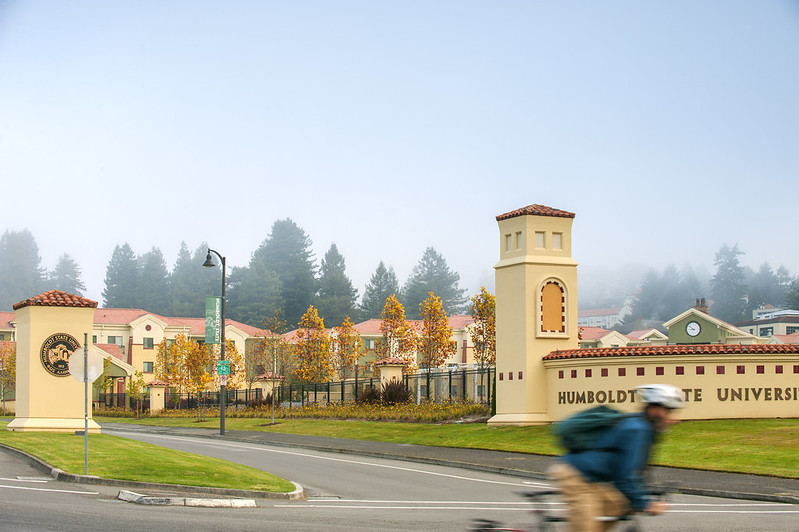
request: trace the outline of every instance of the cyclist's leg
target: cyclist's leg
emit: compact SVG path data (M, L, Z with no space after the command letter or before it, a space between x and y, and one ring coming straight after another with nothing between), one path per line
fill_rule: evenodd
M561 490L564 501L568 507L568 529L572 532L602 532L605 528L605 524L597 519L603 515L603 497L597 486L590 483L574 468L566 463L558 462L549 469L549 475Z

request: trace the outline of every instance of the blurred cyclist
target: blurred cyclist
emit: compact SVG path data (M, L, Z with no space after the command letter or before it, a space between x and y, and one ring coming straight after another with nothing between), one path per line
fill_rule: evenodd
M656 384L637 387L639 401L645 404L643 412L624 417L608 429L599 437L590 450L569 453L561 457L548 473L558 486L569 508L569 529L573 532L607 531L617 522L600 519L605 516L621 516L631 512L644 512L655 515L667 510L666 503L651 500L643 479L643 472L649 460L651 448L658 434L665 430L671 420L671 411L683 406L681 390L669 385Z

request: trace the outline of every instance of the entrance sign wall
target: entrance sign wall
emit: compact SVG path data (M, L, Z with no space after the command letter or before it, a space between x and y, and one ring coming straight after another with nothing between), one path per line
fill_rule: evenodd
M13 431L41 431L64 432L83 431L85 422L84 385L71 377L69 370L69 360L72 355L83 357L83 334L92 332L96 302L60 291L52 290L25 300L14 305L17 328L16 417L6 428ZM88 432L100 433L100 426L89 418Z

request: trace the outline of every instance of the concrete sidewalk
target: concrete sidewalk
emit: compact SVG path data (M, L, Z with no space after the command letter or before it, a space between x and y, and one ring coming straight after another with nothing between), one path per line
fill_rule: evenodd
M126 424L102 423L103 428L228 440L267 445L313 449L323 451L394 459L422 463L443 465L537 479L546 479L545 472L555 458L544 456L509 452L456 448L449 448L402 444L264 432L227 430L223 437L212 429L165 427ZM659 467L652 467L652 482L657 483L668 483L678 486L679 493L759 501L799 504L799 480L752 475Z

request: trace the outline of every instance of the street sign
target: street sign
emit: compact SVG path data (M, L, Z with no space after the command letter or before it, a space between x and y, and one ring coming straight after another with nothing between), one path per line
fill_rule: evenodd
M222 361L217 361L217 375L221 376L225 376L230 375L230 361L226 360Z
M77 350L69 356L68 363L70 374L79 382L84 382L84 358L87 358L86 371L87 381L91 383L95 381L103 372L103 357L93 349L88 351L84 354L83 350Z
M220 344L221 340L222 306L220 297L212 297L208 296L206 300L205 331L205 344Z

